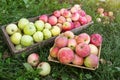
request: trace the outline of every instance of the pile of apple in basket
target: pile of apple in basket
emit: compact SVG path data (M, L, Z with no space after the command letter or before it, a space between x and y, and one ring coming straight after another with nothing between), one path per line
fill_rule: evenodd
M99 62L100 53L100 49L102 42L102 36L100 34L96 33L90 35L86 33L82 33L78 35L74 35L74 33L70 31L67 31L63 33L57 37L56 38L54 42L54 44L52 48L50 50L50 54L48 58L50 62L51 61L56 62L69 65L72 66L86 68L86 67L89 68L96 68L98 66Z

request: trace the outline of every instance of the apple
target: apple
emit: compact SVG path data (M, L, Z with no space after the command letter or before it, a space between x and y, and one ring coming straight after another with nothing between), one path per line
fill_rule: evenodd
M52 15L52 17L51 15L48 19L48 22L52 25L58 24L57 23L57 17L56 17Z
M76 54L80 56L81 57L85 57L89 55L90 53L90 48L88 44L84 43L81 43L77 45L75 50Z
M66 9L64 8L60 9L61 16L62 14L63 16L63 14Z
M109 11L108 14L108 16L112 17L114 15L112 11Z
M29 23L25 26L23 30L24 34L29 35L33 35L36 31L36 29L33 22L31 22Z
M77 8L76 7L72 7L70 10L72 14L78 12Z
M84 17L80 16L79 21L82 25L86 24L88 21L86 17Z
M103 12L104 16L108 16L108 12Z
M90 38L90 43L95 45L96 46L100 46L102 43L102 36L100 34L96 33L95 33L91 35Z
M80 16L78 12L74 13L73 13L71 17L72 20L74 21L78 21Z
M11 35L10 39L12 43L16 45L19 44L20 44L20 42L22 35L19 33L18 32L14 33L13 35Z
M85 11L81 9L81 10L78 11L78 13L81 14L79 15L83 17L86 16L86 12Z
M59 50L59 48L55 46L51 48L50 51L50 56L54 58L57 58L57 54Z
M52 28L51 24L47 23L45 23L45 28L50 29Z
M92 54L91 54L85 58L84 61L84 65L87 67L92 68L97 67L98 63L99 63L99 59L96 55Z
M98 49L95 45L91 44L89 44L90 48L90 54L93 54L98 55Z
M76 22L73 22L75 28L82 26L81 25L79 21L74 21Z
M32 36L28 35L23 35L21 39L21 45L25 46L29 46L33 44L33 40Z
M16 24L10 23L12 24L7 25L6 28L6 32L10 35L15 34L13 33L17 32L18 28Z
M21 18L18 22L18 25L19 29L23 30L25 26L29 23L29 20L25 18Z
M67 31L62 34L69 39L73 39L75 35L74 34L72 31Z
M68 22L72 22L72 20L69 16L68 18L66 18L67 23Z
M73 50L75 50L75 48L77 44L76 40L74 39L68 39L68 45L67 46Z
M37 53L34 53L30 54L27 58L27 62L32 66L37 66L39 62L40 58L38 54Z
M64 22L62 26L62 30L65 31L71 30L72 28L72 26L70 22Z
M42 32L40 31L38 31L33 34L33 38L35 42L39 42L43 41L44 37Z
M50 30L53 36L56 36L60 34L61 30L58 26L53 26L51 30Z
M61 23L57 23L56 26L58 26L62 32L62 24Z
M50 30L48 29L44 29L43 32L44 38L45 40L51 38L52 36L52 34Z
M18 50L22 49L22 45L20 44L16 45L15 44L15 49Z
M97 11L98 13L102 14L104 12L104 8L98 8Z
M81 35L80 33L76 39L77 44L82 43L84 43L89 44L90 40L90 36L86 33L81 33Z
M41 20L37 20L37 22L36 20L34 24L37 30L38 31L42 31L44 29L44 25L45 25L43 21Z
M67 47L63 47L65 48L61 48L58 52L58 56L57 54L58 59L60 62L60 63L64 64L68 64L72 62L74 58L74 54L73 50Z
M75 56L72 62L74 65L78 65L79 66L83 65L84 61L83 57L81 57L76 54L75 55Z
M65 9L62 15L63 16L67 18L72 16L70 15L72 15L70 11L66 10Z
M60 17L61 15L60 11L58 10L57 10L53 12L53 15L57 17Z
M98 22L101 22L101 18L96 18L97 23Z
M92 17L89 15L84 16L86 17L87 21L87 23L91 22L92 21Z
M58 23L62 23L61 24L65 22L66 22L66 21L65 17L61 16L58 18Z
M68 42L68 41L67 37L60 35L61 36L57 36L55 39L55 46L59 47L60 48L67 46Z
M47 62L41 62L37 67L38 70L40 70L39 75L44 76L48 76L46 75L50 74L51 70L51 67L49 63Z
M48 22L48 17L45 13L44 15L39 16L39 20L41 20L45 22L45 23Z
M77 10L81 10L81 6L79 4L75 4L74 6Z

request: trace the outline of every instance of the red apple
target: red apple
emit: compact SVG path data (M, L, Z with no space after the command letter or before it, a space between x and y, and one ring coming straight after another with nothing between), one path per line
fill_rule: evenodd
M58 46L56 47L61 48L67 46L68 42L68 41L67 37L61 35L57 37L56 36L55 42L55 46Z
M71 62L75 65L79 65L79 66L83 65L84 60L83 57L81 57L76 54L75 55L74 60Z
M104 9L102 8L98 8L97 11L98 13L102 14L104 11Z
M72 25L71 22L64 22L62 28L63 31L67 31L72 29Z
M86 12L85 11L81 9L81 10L78 11L78 13L81 14L79 15L83 17L86 16Z
M61 16L58 18L58 22L62 24L62 23L66 22L66 21L65 17Z
M68 45L67 46L73 50L75 50L75 48L77 44L76 40L74 39L68 39Z
M56 10L56 12L55 10L53 14L55 15L53 16L60 17L61 14L59 10Z
M68 38L69 39L73 39L75 35L74 34L72 31L66 31L65 33L64 31L64 36Z
M87 23L91 22L92 21L92 17L89 15L84 16L86 17L87 21Z
M80 16L79 21L82 25L86 24L88 22L86 17L84 17Z
M92 54L91 54L84 59L84 64L87 68L88 67L92 68L97 67L98 63L99 63L99 59L96 55Z
M41 20L45 22L45 24L48 20L48 16L44 14L44 15L39 16L39 20Z
M59 48L55 46L56 47L52 47L50 50L50 56L54 58L57 58L57 54L59 50Z
M81 57L85 57L89 55L90 53L90 48L88 44L84 43L81 43L77 45L75 50L76 54L80 56Z
M62 14L63 16L63 14L66 9L64 8L60 9L61 16Z
M52 25L58 24L57 23L57 17L53 16L51 16L48 18L48 22Z
M100 34L94 33L96 34L92 34L90 37L90 43L95 45L96 46L100 46L102 43L102 36Z
M57 56L59 61L61 62L59 63L68 64L72 62L74 58L74 54L73 50L67 47L63 47L65 48L61 48L58 52L58 56Z
M74 23L74 27L76 28L81 26L80 22L78 21L74 21L76 22L72 22Z
M75 13L78 12L77 8L75 7L73 7L70 9L71 13Z
M62 15L67 18L70 17L71 17L71 12L67 10L64 10L63 14Z
M98 55L98 49L95 45L91 44L89 44L90 48L90 54L93 54Z
M30 65L35 66L37 66L39 62L39 55L35 53L33 53L29 55L27 59L27 61Z
M86 33L81 33L81 35L80 33L76 39L77 44L82 43L84 43L89 44L90 40L90 36Z
M75 12L77 13L73 13L71 17L72 20L74 21L78 21L80 16L79 13Z

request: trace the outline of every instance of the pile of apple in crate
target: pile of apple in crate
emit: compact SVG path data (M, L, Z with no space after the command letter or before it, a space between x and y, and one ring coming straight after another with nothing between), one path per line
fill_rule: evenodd
M82 33L78 35L76 35L70 30L77 29L80 27L83 27L84 25L89 23L92 22L92 17L86 13L82 8L81 10L81 6L77 4L74 5L74 6L68 9L67 8L63 8L55 11L50 15L45 14L41 15L34 21L33 22L28 19L24 18L22 18L16 23L12 23L8 25L7 25L5 29L10 38L11 43L14 44L15 48L15 49L19 50L23 48L31 46L37 43L39 43L45 40L49 40L49 38L56 36L53 47L50 50L50 54L48 58L49 61L58 62L64 64L65 64L76 67L89 69L90 68L91 70L96 68L97 66L98 68L100 54L100 50L102 42L102 36L99 34L95 33L90 35L86 33ZM35 53L31 53L28 57L27 61L31 66L35 66L44 68L43 71L41 71L40 75L44 75L48 75L50 73L50 69L51 69L49 64L42 66L44 64L39 64L39 56L40 54ZM44 72L44 71L45 69L46 74ZM45 67L50 67L48 68Z

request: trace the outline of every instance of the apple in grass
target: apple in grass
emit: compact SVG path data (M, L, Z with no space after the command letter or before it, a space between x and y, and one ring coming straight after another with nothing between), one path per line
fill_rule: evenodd
M38 31L42 31L44 29L44 25L45 25L43 21L41 20L37 20L37 22L36 20L34 24L37 30Z
M75 48L77 44L76 40L74 39L68 39L68 45L67 46L73 50L75 50Z
M64 35L60 35L56 37L55 40L55 46L58 46L56 47L61 48L67 46L68 42L68 41L67 37L63 36Z
M65 22L66 22L66 21L65 17L61 16L58 18L58 23L62 23L61 24Z
M69 39L73 39L75 36L73 32L71 31L67 31L62 34Z
M104 12L104 8L98 8L97 11L100 15L101 14Z
M25 18L21 18L18 22L18 25L19 29L23 30L25 26L29 23L29 20Z
M88 21L86 17L84 17L80 16L79 21L82 25L87 24Z
M48 29L44 29L43 32L44 38L45 40L51 38L52 36L52 34L50 30Z
M10 37L11 42L16 45L19 44L20 44L20 42L22 35L19 33L17 32L12 35Z
M98 56L97 56L93 54L88 55L90 56L85 57L84 61L84 65L87 67L92 68L98 67L97 66L99 62L99 60Z
M49 63L47 62L42 62L38 64L37 69L38 70L40 70L38 74L42 76L46 76L49 75L51 71L51 67Z
M81 57L85 57L89 55L90 53L90 48L88 44L84 43L80 43L76 46L75 50L76 54L80 56Z
M46 29L51 29L52 27L50 23L45 23L45 25L44 25Z
M53 12L53 15L57 17L60 17L61 15L60 11L58 10L57 10Z
M33 35L36 31L36 30L35 26L33 22L31 22L29 23L25 26L23 30L24 34L29 35Z
M54 58L57 58L57 54L59 50L59 48L55 46L53 46L50 50L50 56Z
M51 30L50 30L53 36L56 36L60 34L61 30L58 26L53 26Z
M93 33L90 37L90 43L95 45L96 46L100 46L102 43L102 36L100 34L96 33L94 35Z
M71 17L72 20L74 21L78 21L80 16L78 12L74 13L73 13Z
M79 34L76 38L76 40L77 44L82 43L84 43L89 44L90 42L90 36L86 33L83 33Z
M39 42L43 41L44 37L42 32L40 31L38 31L33 34L33 38L35 42Z
M73 50L67 47L63 47L65 48L61 48L58 52L58 53L57 57L60 62L60 63L64 64L68 64L72 62L74 58L74 54Z
M79 66L83 65L84 61L83 57L81 57L76 54L75 55L75 56L72 62L74 65L78 65Z
M48 17L45 13L44 15L39 16L39 20L41 20L45 22L45 23L48 22Z
M25 46L26 47L32 45L34 43L33 40L32 36L28 35L23 35L21 39L21 45Z
M90 48L90 54L93 54L98 55L98 49L95 45L91 44L89 44Z
M7 25L6 28L6 32L10 35L11 35L18 31L18 28L16 24L10 23L12 24Z
M37 53L34 53L30 54L27 58L27 62L32 66L37 66L39 62L39 58L40 59L38 54Z
M48 18L48 22L52 25L58 24L57 23L57 17L53 16L51 16Z

